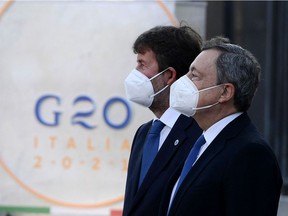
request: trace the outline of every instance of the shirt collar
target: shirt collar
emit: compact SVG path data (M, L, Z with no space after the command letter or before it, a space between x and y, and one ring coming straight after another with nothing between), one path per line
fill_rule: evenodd
M170 107L163 113L163 114L159 120L162 122L167 126L171 128L172 128L181 114L181 113ZM158 118L154 117L154 121L155 120Z
M231 122L236 118L242 114L242 112L237 112L222 119L214 124L204 132L203 132L205 139L208 144L210 144L221 131Z

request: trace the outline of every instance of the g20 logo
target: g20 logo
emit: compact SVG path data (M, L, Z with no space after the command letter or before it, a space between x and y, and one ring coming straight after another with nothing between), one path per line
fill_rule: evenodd
M61 121L61 116L64 111L61 111L61 106L63 106L62 100L60 96L52 94L42 95L36 102L35 107L35 115L37 120L43 125L51 127L55 127L59 126L62 122ZM128 102L124 98L118 97L113 97L108 100L104 105L103 112L103 117L106 124L110 127L116 129L121 129L126 127L130 123L131 119L131 108ZM95 122L94 124L89 123L88 119L94 115L96 111L96 104L94 100L90 96L82 95L77 97L73 100L71 105L74 106L83 103L87 104L88 109L76 111L71 117L71 125L79 125L87 129L93 129L97 127ZM120 122L113 121L109 115L109 111L115 104L122 106L125 111L123 120ZM52 118L48 118L43 115L43 109L51 111ZM54 110L46 104L51 103L55 104Z

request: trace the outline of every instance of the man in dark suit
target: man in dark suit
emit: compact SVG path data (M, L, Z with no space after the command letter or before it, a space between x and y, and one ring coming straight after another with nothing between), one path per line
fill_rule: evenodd
M182 216L276 216L282 184L282 178L276 158L269 146L263 139L249 118L247 113L259 83L261 68L254 56L248 51L234 44L230 44L228 39L217 37L205 43L201 52L191 64L189 72L171 86L170 99L171 106L189 116L193 116L203 131L204 138L198 152L189 154L182 170L177 170L171 177L161 204L159 215ZM195 147L200 143L195 142ZM197 155L192 161L193 155Z
M164 188L171 174L177 167L182 166L186 157L195 141L200 135L202 131L193 118L185 116L172 108L169 108L169 97L171 84L188 71L191 63L200 52L202 41L198 33L191 28L187 26L176 27L172 26L157 26L141 34L136 40L133 46L134 53L137 54L137 67L128 76L125 81L125 88L128 99L136 103L144 106L150 109L155 115L154 119L140 126L135 135L132 145L129 161L123 212L123 216L148 216L158 215L159 209L159 204ZM156 156L152 160L150 167L146 173L143 171L146 159L146 149L153 149L147 147L151 142L147 142L152 126L160 121L163 127L160 131L160 136L155 145L156 149L155 152ZM153 154L148 153L149 157Z

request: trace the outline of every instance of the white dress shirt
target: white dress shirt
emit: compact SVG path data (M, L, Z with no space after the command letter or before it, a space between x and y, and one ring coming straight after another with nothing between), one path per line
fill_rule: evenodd
M167 109L160 118L159 120L165 124L165 125L161 132L160 133L159 146L158 151L159 151L168 135L179 117L181 113L170 107L170 108ZM154 121L157 119L155 116Z

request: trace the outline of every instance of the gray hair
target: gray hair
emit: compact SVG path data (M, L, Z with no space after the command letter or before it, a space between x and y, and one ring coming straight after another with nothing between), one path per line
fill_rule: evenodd
M231 44L227 38L219 37L215 37L208 41L203 45L202 50L215 49L221 51L221 53L216 61L217 75L217 79L218 84L230 83L234 85L235 89L234 101L234 105L238 111L247 111L251 104L254 96L257 90L260 81L261 67L256 58L250 52L235 44Z

